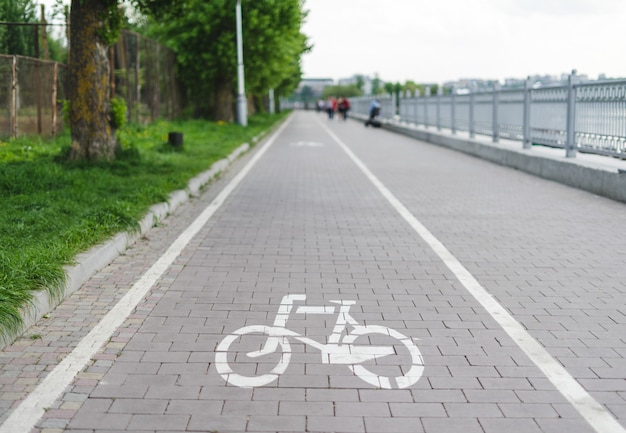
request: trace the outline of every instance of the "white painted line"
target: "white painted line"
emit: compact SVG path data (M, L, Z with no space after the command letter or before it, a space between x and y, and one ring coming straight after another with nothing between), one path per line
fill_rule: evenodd
M316 120L347 154L392 206L409 224L414 230L431 248L454 274L461 283L497 322L522 350L591 426L597 433L626 433L626 429L576 381L558 361L551 356L544 347L539 344L487 291L445 246L401 203L348 147L345 143L322 122L318 119Z
M324 143L316 142L303 141L299 141L299 142L290 143L291 148L292 147L324 147Z
M128 292L79 343L71 353L67 355L19 405L0 427L0 433L30 432L44 413L66 389L75 377L131 313L156 282L169 267L193 238L215 213L273 143L278 136L291 121L292 117L286 121L205 209L172 244L169 248L159 259L131 288Z

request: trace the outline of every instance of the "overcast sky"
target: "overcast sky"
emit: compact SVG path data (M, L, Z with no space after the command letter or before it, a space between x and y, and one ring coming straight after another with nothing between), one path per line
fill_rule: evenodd
M372 76L377 73L384 81L441 82L466 78L482 78L486 79L523 78L529 75L542 74L557 75L577 69L579 74L587 74L593 79L603 72L609 77L626 77L626 0L305 0L305 7L309 12L303 32L309 36L314 49L302 59L305 78L344 78L358 73Z
M409 81L438 83L465 78L481 78L485 79L524 78L529 75L559 75L575 69L593 79L603 72L609 77L626 77L626 0L305 0L305 9L310 11L302 31L309 36L313 51L303 57L304 78L345 78L356 74L377 75L385 81ZM51 5L55 0L38 0Z

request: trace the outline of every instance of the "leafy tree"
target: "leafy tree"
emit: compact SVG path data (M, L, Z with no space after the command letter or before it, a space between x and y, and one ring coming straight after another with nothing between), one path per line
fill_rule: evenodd
M109 80L109 62L106 49L117 38L123 19L123 10L120 6L122 0L71 0L70 19L70 46L69 79L72 84L69 89L70 108L69 115L72 142L68 156L69 160L85 159L89 160L114 159L118 147L111 119ZM186 0L130 0L142 12L161 16L165 12L175 15Z
M187 89L187 96L196 109L196 115L207 115L217 120L233 121L234 117L233 99L236 87L237 71L235 11L235 0L188 0L183 14L153 24L151 28L153 34L158 36L177 53L180 75ZM265 95L268 89L274 88L279 95L287 95L297 86L301 76L301 55L309 49L306 37L299 31L306 15L302 8L303 0L251 0L242 2L243 37L246 92L250 95Z
M308 101L312 100L314 95L313 90L310 86L303 86L300 92L300 97L302 101Z
M142 13L157 18L157 33L167 36L168 43L178 52L183 80L189 88L188 98L202 110L212 112L214 119L232 120L232 95L236 79L235 30L235 0L128 0ZM71 24L70 45L69 79L72 84L69 90L69 116L72 141L68 156L69 160L86 159L91 160L114 159L118 147L111 118L111 110L107 48L117 37L124 18L121 0L71 0L70 19ZM306 15L302 9L303 0L272 0L254 1L244 1L244 41L246 57L246 82L249 93L264 91L273 87L282 95L296 87L301 75L300 55L308 49L306 39L299 29Z
M372 81L372 94L374 95L378 95L384 92L383 81L379 78L378 74L375 74L374 78Z
M394 84L394 83L387 82L384 86L385 92L387 92L390 96L394 96L395 94L395 113L393 114L398 114L399 112L399 103L400 98L399 98L401 90L402 90L402 85L398 82Z
M403 86L402 85L402 90L406 96L412 96L419 95L420 93L420 88L418 84L411 80L407 80Z
M51 60L61 63L67 63L67 49L60 40L54 38L48 37L48 48L50 59Z
M413 81L409 80L402 86L402 91L408 96L413 96L418 95L425 96L428 88L430 89L430 95L436 95L438 86L437 84L418 84Z
M384 91L391 96L394 92L394 84L390 82L388 82L384 84Z
M34 46L35 30L30 26L0 25L0 52L5 54L16 55L34 56ZM15 23L36 23L36 6L33 0L0 0L0 21Z
M356 75L356 87L357 87L359 91L363 92L364 91L365 79L363 75Z

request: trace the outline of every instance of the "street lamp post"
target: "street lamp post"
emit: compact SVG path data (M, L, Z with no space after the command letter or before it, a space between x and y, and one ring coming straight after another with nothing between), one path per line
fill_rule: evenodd
M237 42L238 79L237 111L237 117L238 123L242 126L247 126L247 100L245 94L244 73L243 52L242 29L242 21L241 4L240 0L237 0L236 7L236 20Z

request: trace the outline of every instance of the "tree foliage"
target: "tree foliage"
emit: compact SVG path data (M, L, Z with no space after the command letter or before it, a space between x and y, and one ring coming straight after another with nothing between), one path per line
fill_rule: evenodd
M34 52L35 30L30 26L0 25L0 53L14 55L34 56ZM33 0L0 0L0 21L15 23L32 23L36 22L36 6Z
M179 64L179 75L188 90L188 102L194 105L198 114L210 114L214 119L233 120L233 96L237 77L235 13L235 0L129 0L139 11L152 17L152 33L161 37L177 53ZM115 125L112 121L109 82L108 46L115 40L124 21L122 0L72 0L70 13L71 21L69 78L71 82L69 112L72 141L68 159L114 159L116 154ZM301 74L300 56L308 49L306 37L299 31L306 15L303 10L303 0L244 0L242 5L244 12L243 17L246 87L248 95L264 94L273 87L280 95L292 90L298 84Z
M235 0L188 0L181 13L175 16L169 15L150 25L151 33L157 36L176 52L179 65L179 74L188 92L188 98L195 108L197 114L207 114L214 118L222 120L233 120L232 97L236 89L237 69ZM242 0L243 41L246 93L250 95L264 95L271 87L279 94L288 94L297 86L301 76L301 56L309 49L306 36L301 33L300 29L305 17L302 0Z
M372 94L374 95L378 95L384 93L383 81L382 81L378 75L379 74L375 74L374 78L372 81Z
M436 84L418 84L411 80L407 80L402 86L401 90L405 96L425 96L428 88L430 91L430 95L437 95L438 85Z

